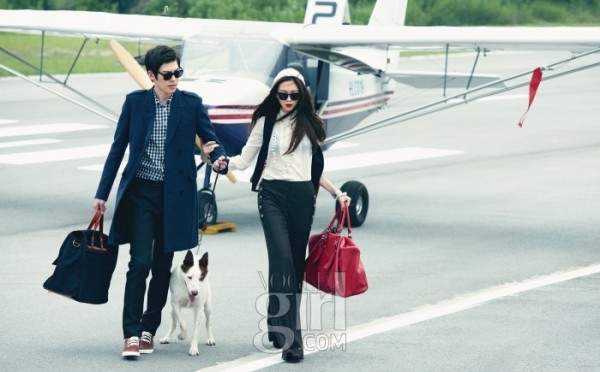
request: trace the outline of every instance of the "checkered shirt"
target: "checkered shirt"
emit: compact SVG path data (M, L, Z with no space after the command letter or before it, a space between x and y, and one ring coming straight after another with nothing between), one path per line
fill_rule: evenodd
M156 114L150 141L147 147L136 176L145 179L153 181L162 181L164 177L164 149L166 140L168 119L170 111L172 96L163 105L155 95L155 104Z

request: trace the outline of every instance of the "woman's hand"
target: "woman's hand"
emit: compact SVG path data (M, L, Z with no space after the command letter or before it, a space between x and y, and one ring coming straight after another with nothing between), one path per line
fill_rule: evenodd
M224 156L220 156L212 165L212 167L214 171L220 174L226 174L228 170L228 164L229 160Z
M344 192L339 192L335 197L338 203L342 206L345 204L347 205L345 206L349 206L351 202L351 198Z

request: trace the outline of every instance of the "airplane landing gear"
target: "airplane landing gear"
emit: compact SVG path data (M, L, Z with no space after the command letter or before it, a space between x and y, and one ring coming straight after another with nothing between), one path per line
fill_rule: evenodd
M215 224L217 221L217 213L218 215L217 205L214 193L211 189L203 188L198 191L197 195L198 209L198 227L203 228L206 224L206 226Z
M349 207L350 217L350 222L352 227L360 227L365 221L367 216L369 204L369 195L366 186L360 182L356 181L348 181L341 186L341 191L346 193L352 199ZM338 205L337 200L335 208L337 209Z

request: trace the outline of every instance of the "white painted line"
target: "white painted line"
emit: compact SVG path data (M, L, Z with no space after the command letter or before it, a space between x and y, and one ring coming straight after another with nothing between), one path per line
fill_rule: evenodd
M55 139L38 139L36 140L30 140L16 141L10 142L0 143L0 148L10 148L17 147L30 146L48 144L57 143L62 141Z
M9 124L14 124L18 122L17 120L9 119L0 119L0 125Z
M440 157L462 154L465 151L412 147L395 149L333 157L325 157L325 172L376 166L388 164L412 161Z
M0 138L5 137L19 136L43 134L68 132L106 128L106 125L71 123L58 123L54 124L28 125L13 127L0 128Z
M87 146L63 149L57 150L37 151L0 155L0 164L14 164L18 165L44 163L58 161L99 157L106 157L110 148L110 144L103 144L105 145Z
M350 148L359 146L359 144L354 142L351 142L339 141L337 142L336 142L329 147L327 151L329 152L333 150L337 150L346 148Z
M519 282L503 284L479 291L456 296L432 305L425 305L407 313L375 320L361 325L350 327L345 332L330 332L330 336L344 334L346 343L412 325L422 322L473 308L494 300L543 287L570 280L600 273L600 263L567 271L562 271L547 275L530 278ZM270 355L258 358L265 353L257 353L252 355L215 366L198 370L196 371L252 371L275 365L283 362L280 355ZM308 355L319 351L312 350L304 353Z
M411 147L407 148L403 148L356 154L339 156L329 156L325 154L325 172L327 173L340 170L379 166L388 164L413 161L432 158L463 154L465 151L428 148ZM232 171L239 182L249 182L254 169L254 165L252 165L244 171Z

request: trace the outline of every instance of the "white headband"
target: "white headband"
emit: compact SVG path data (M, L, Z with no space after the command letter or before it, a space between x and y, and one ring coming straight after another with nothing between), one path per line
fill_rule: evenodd
M294 77L298 79L304 84L305 84L302 74L295 69L293 68L286 68L279 72L276 76L273 81L273 86L281 79L285 77Z

